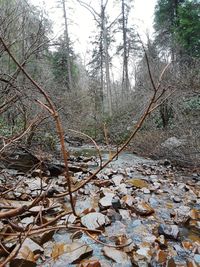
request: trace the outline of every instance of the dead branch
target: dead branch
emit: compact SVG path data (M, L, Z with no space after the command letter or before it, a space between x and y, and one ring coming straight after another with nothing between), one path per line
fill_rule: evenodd
M25 135L29 133L35 123L37 123L38 119L38 118L36 119L30 124L26 130L19 134L15 137L11 138L6 144L4 144L3 148L0 149L0 154L9 146L14 143L18 141L24 137Z
M123 245L114 245L105 243L95 238L87 231L85 233L92 239L96 242L102 245L109 247L116 248L116 249L123 248L128 246L132 243L132 239L130 242Z
M146 119L151 113L154 109L159 91L161 83L161 80L158 82L157 87L155 84L153 80L151 80L153 88L155 85L155 88L153 92L153 94L143 114L137 123L134 130L133 131L129 137L125 142L118 150L118 151L114 153L108 161L107 161L87 179L79 184L79 186L78 186L71 191L74 192L75 192L84 186L89 182L103 169L110 163L114 160L113 159L117 157L127 146L135 136L137 133L141 128L143 124ZM162 79L164 74L168 68L170 64L170 62L163 70L161 73L160 78L160 79ZM55 197L62 197L68 195L68 192L64 192L56 195L53 196ZM146 58L148 63L149 65L148 57ZM166 92L165 88L164 90L163 88L164 92ZM150 72L151 74L151 71L149 67Z
M52 117L54 118L57 130L58 135L60 140L61 147L61 151L63 156L65 167L65 171L64 173L67 181L69 194L70 196L70 202L74 215L77 216L76 213L73 201L73 197L71 191L71 182L69 174L68 161L68 157L67 155L68 153L65 146L64 135L64 131L62 125L61 120L53 102L52 101L49 96L43 88L32 78L24 68L17 60L11 52L7 46L5 42L1 36L0 39L0 40L8 54L28 79L38 90L44 97L48 104L48 106L52 112Z

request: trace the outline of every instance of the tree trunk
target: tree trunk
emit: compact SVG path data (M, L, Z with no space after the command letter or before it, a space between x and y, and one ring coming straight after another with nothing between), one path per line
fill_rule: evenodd
M67 70L68 74L67 78L68 88L69 91L72 91L72 84L73 86L72 79L71 66L70 55L69 38L68 28L68 24L66 11L65 0L62 0L63 10L65 25L65 42L66 48L67 64Z
M124 0L122 0L122 7L121 5L122 13L122 22L123 40L123 68L122 85L122 97L123 95L126 100L128 98L128 94L130 85L129 81L128 66L128 59L127 42L127 21L128 19L125 14L125 5Z
M101 2L101 9L102 31L103 45L104 51L104 55L105 59L104 60L105 66L106 90L107 98L108 110L109 116L112 116L112 98L111 89L110 72L110 63L108 49L107 29L106 24L105 10L105 6L103 4L103 0Z

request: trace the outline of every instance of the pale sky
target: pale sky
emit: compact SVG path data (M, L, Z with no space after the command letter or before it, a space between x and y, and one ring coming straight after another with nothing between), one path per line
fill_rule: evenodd
M81 54L82 58L87 52L87 50L90 45L90 41L89 37L92 35L92 31L95 31L95 23L91 14L83 7L77 4L75 0L67 0L66 3L67 11L70 19L69 24L69 29L70 37L74 43L75 52ZM131 11L130 16L130 21L137 25L139 34L143 37L145 41L145 36L147 32L151 35L153 32L152 24L153 22L153 15L155 4L157 0L134 0L134 7ZM62 9L58 7L58 0L30 0L35 5L41 6L48 12L48 16L53 22L53 28L54 36L58 36L62 34L64 29L63 25L64 23ZM115 18L119 13L113 5L114 0L107 2L111 5L107 7L111 17ZM90 0L92 1L85 0L85 2L90 2L93 7L98 11L98 0Z

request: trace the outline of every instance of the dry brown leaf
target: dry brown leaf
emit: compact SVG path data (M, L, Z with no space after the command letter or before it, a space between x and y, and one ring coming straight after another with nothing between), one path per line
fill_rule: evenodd
M57 243L53 246L51 256L54 261L58 259L59 257L60 256L64 254L65 252L65 244L63 243Z
M99 261L97 260L84 260L77 266L80 267L101 267L101 265Z
M27 246L24 246L22 250L21 249L18 255L18 258L22 258L29 261L35 262L35 256L32 250L29 250L31 249Z

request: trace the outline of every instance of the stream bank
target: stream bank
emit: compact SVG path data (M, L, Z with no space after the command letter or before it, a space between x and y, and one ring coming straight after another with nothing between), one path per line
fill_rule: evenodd
M181 172L169 165L165 166L158 161L140 157L128 152L123 152L118 159L112 162L108 167L104 169L89 183L74 193L75 208L80 218L71 214L63 216L52 225L57 229L52 231L52 227L45 227L45 232L39 235L31 235L28 245L29 253L35 257L27 258L27 243L23 245L11 265L24 264L23 266L52 266L56 267L77 266L111 266L137 266L141 267L152 266L187 266L199 266L200 248L200 177L198 173L189 173ZM27 204L42 191L51 192L46 196L45 206L41 203L27 212L11 219L12 224L8 226L16 233L16 225L26 230L30 226L41 227L41 221L37 221L35 226L35 216L41 212L42 225L50 221L63 212L67 212L71 210L68 197L57 198L56 195L66 191L66 182L62 172L62 162L52 161L47 165L49 169L41 171L39 166L35 169L26 173L21 170L5 169L1 170L1 189L4 193L2 200L4 207L0 210L5 211L7 206L14 207ZM74 187L88 177L97 167L98 161L93 148L81 147L71 149L72 153L69 164ZM7 250L14 246L14 241L8 241L3 239L3 243ZM3 220L1 226L1 231L8 228L7 221ZM102 154L104 160L109 156L105 149ZM10 190L6 193L3 189L9 186ZM40 248L35 249L36 244ZM56 167L59 172L55 172Z

